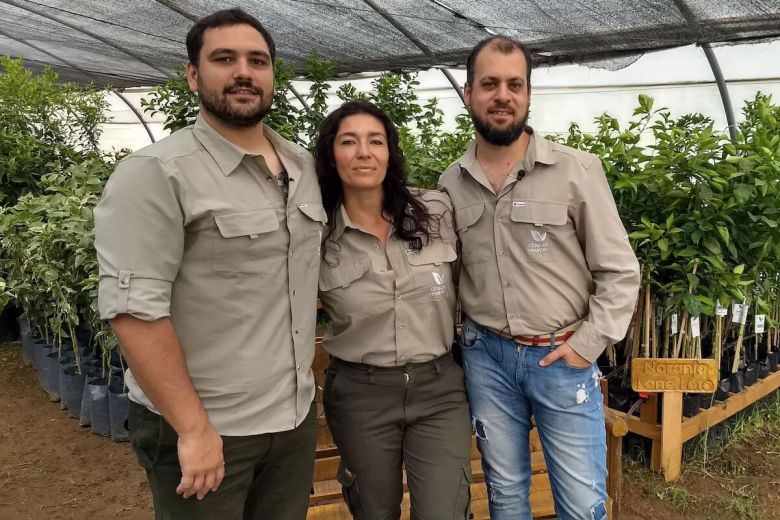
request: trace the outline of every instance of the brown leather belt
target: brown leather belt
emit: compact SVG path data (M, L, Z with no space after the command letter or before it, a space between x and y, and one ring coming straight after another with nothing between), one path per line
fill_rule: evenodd
M551 346L551 335L537 335L535 336L512 336L516 343L534 347L538 346L543 347L547 347ZM566 341L576 332L572 330L554 336L554 347L562 344Z

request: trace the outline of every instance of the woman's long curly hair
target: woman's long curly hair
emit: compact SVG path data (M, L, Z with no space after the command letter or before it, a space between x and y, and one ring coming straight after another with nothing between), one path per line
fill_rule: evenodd
M330 225L323 242L329 239L332 232L335 217L343 203L343 186L335 166L333 146L342 121L349 116L360 114L367 114L376 118L383 124L387 138L389 157L387 172L382 184L383 195L382 206L383 212L389 222L395 226L395 232L398 237L408 243L411 249L418 251L431 240L431 235L438 227L438 221L434 223L424 204L412 194L406 185L407 176L405 158L399 146L399 136L396 126L388 116L373 103L363 100L356 100L345 103L326 117L320 125L317 142L314 151L317 175L322 195L323 203Z

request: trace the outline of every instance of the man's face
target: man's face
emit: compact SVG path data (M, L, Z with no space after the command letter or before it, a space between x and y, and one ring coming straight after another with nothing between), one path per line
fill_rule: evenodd
M187 71L189 87L198 94L203 109L228 126L239 127L249 127L257 124L269 113L273 100L274 89L273 84L274 77L272 61L267 43L261 34L248 24L206 29L203 35L203 45L200 51L199 65L188 64Z
M478 54L474 71L473 84L467 84L464 89L465 99L477 132L489 143L499 146L508 146L513 143L521 136L527 122L530 103L530 87L527 82L527 64L523 53L517 49L506 55L488 45Z

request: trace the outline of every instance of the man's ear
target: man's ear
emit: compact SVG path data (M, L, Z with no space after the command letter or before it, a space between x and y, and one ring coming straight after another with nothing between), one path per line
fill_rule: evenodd
M471 93L472 93L471 87L469 83L464 83L463 90L465 105L470 108Z
M186 74L188 85L191 91L197 93L198 89L198 70L196 66L190 62L188 62L186 68Z

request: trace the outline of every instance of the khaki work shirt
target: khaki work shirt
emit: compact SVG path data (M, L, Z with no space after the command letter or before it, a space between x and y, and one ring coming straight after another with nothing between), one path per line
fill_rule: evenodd
M433 360L449 351L454 335L455 290L452 283L451 264L456 258L451 203L446 195L433 191L423 193L421 197L429 212L439 223L438 237L434 238L419 251L414 251L391 230L385 249L375 236L350 221L343 205L334 220L332 234L324 244L319 284L321 303L332 319L332 327L323 339L323 347L332 355L342 360L382 367L390 367Z
M501 192L496 195L476 157L476 143L472 143L465 155L446 170L440 178L440 188L450 195L454 206L456 228L462 247L462 266L459 282L463 311L477 323L501 333L514 336L546 335L580 322L577 330L568 342L578 354L593 363L607 346L623 339L633 312L639 286L639 266L629 242L599 160L596 156L548 141L532 132L526 156L513 167Z
M289 430L299 425L309 412L314 393L313 362L320 239L326 218L311 156L266 127L265 132L291 179L287 205L263 157L247 153L224 139L200 117L195 124L137 152L118 164L95 211L97 252L100 266L99 309L104 320L124 313L149 322L169 315L179 338L190 377L213 426L221 435L242 436ZM131 399L156 411L129 371L126 378Z

